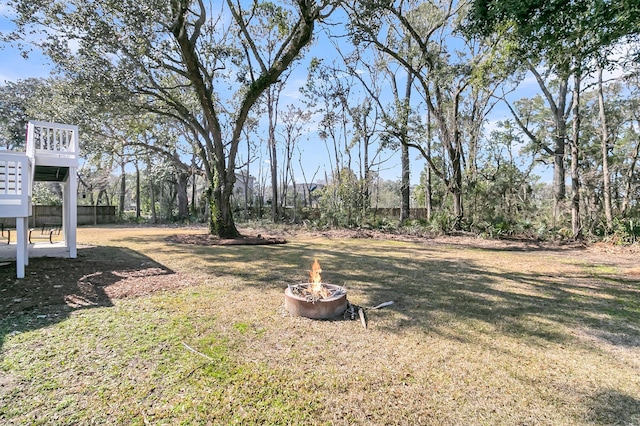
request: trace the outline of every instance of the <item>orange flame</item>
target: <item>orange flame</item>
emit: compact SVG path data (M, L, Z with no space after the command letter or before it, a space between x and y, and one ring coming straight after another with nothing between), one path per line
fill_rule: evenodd
M327 289L322 285L322 279L320 276L322 269L317 259L313 259L313 263L309 272L309 289L312 293L317 295L321 297L327 297L328 295Z
M310 277L309 282L312 283L320 283L321 281L321 274L322 270L319 263L315 258L310 271Z

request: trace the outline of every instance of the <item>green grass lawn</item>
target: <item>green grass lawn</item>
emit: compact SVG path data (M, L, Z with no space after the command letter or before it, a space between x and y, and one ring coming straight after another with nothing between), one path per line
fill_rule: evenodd
M349 424L538 425L640 425L640 288L634 255L589 249L531 248L503 243L427 239L412 241L336 238L313 234L287 235L288 244L265 246L195 246L166 242L166 236L203 230L166 228L80 228L78 240L96 247L80 248L78 259L32 259L24 281L14 279L15 269L0 270L0 384L0 424ZM305 282L314 257L321 262L324 281L346 287L350 302L367 308L392 299L396 303L380 310L368 310L368 329L351 320L318 321L289 316L283 306L286 284ZM40 301L37 291L61 291ZM15 286L25 286L24 295L16 296Z

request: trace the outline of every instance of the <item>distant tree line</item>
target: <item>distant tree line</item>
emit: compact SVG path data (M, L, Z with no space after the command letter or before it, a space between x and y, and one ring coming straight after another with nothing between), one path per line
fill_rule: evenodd
M10 82L0 87L0 131L6 148L20 147L25 120L34 119L77 123L83 131L82 201L118 205L120 215L142 220L207 220L212 234L236 236L235 218L265 218L324 226L420 227L439 232L465 230L483 234L575 238L596 236L634 242L640 233L638 161L640 142L638 40L640 11L636 3L594 0L512 3L496 0L448 1L317 1L236 3L229 0L217 6L198 1L176 0L169 2L99 0L86 7L70 7L65 1L13 1L17 29L3 40L27 48L35 43L58 66L55 78ZM308 59L308 77L296 102L285 103L292 68L301 65L311 43L321 38L334 49L333 55ZM304 156L301 146L311 138L331 158L324 168L294 172ZM382 181L379 176L393 154L400 157L399 181ZM529 80L538 88L531 96L515 98L515 90ZM380 217L379 207L399 207L398 218ZM27 44L27 33L40 30L49 35ZM551 169L553 182L544 184L536 172ZM411 170L416 155L427 165L421 170ZM499 106L510 112L497 121L492 116ZM424 208L424 218L411 218L414 207ZM419 185L410 186L412 173L421 176Z

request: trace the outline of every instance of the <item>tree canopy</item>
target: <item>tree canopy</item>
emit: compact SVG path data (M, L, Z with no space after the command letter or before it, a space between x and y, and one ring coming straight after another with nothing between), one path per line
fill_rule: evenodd
M270 207L274 218L334 225L367 226L378 223L378 207L401 207L400 222L410 223L417 206L425 206L427 222L440 231L454 228L503 233L520 223L524 229L563 231L568 221L565 171L571 165L571 201L572 228L607 233L637 212L639 151L637 93L637 63L627 54L624 65L607 60L638 47L638 6L630 1L542 1L364 0L350 3L325 0L248 1L158 0L102 0L44 1L10 0L16 31L2 38L27 50L34 44L53 60L59 79L5 84L0 91L5 146L18 147L26 119L59 120L81 124L86 168L82 177L85 188L118 200L121 211L134 205L129 188L147 192L146 211L167 219L210 218L210 232L229 238L238 235L232 214L260 215ZM306 85L290 72L321 30L322 36L309 66ZM411 187L410 176L417 176L409 157L415 150L426 167L418 186ZM539 93L510 94L526 74L539 85ZM538 183L537 171L554 167L553 185ZM402 182L384 181L399 161ZM300 98L282 101L298 86ZM602 75L608 68L617 71L609 81ZM293 170L297 155L303 179ZM306 154L299 140L313 146ZM265 197L270 180L271 202ZM551 218L546 203L555 205Z
M485 36L496 34L518 41L511 46L517 54L527 58L544 56L555 62L562 61L568 50L576 51L583 58L601 55L603 48L607 48L624 38L636 39L640 33L640 4L634 0L531 0L525 1L473 0L465 28L469 33Z
M193 134L194 152L201 158L208 181L211 212L210 231L221 236L237 236L238 232L235 226L229 202L235 181L236 157L244 125L251 110L263 94L294 62L313 37L315 24L333 10L327 0L300 0L278 4L266 1L209 3L202 0L173 0L169 2L156 0L97 0L51 1L13 0L8 3L15 10L17 30L7 37L16 43L33 39L33 31L39 34L36 43L63 73L79 82L79 88L86 89L78 96L86 96L103 105L117 109L119 104L136 105L139 109L170 117L179 122ZM265 37L265 31L275 33L278 37Z

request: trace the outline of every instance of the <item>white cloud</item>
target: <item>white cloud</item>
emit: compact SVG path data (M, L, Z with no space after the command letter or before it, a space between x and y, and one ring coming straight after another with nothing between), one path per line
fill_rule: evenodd
M499 127L498 123L504 119L492 118L494 119L487 119L484 124L483 127L484 133L487 137L490 136L491 132L492 132L499 129Z
M1 3L0 4L0 14L2 17L2 21L5 21L4 17L5 18L10 18L15 16L15 13L14 8L10 7L7 3L3 2Z
M0 71L0 86L5 86L7 81L12 81L12 77Z

